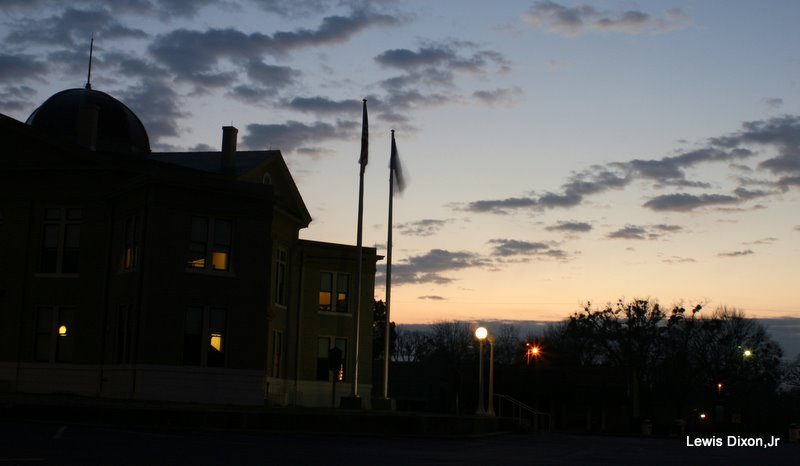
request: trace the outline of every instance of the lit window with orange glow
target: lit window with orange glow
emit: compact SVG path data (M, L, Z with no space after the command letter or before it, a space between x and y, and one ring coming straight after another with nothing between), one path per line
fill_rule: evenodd
M36 324L34 360L44 362L71 362L73 357L75 308L66 306L43 306L38 308Z
M225 309L213 307L209 309L208 324L208 345L206 359L206 365L214 367L224 367L224 358L225 342L224 338L226 323Z
M215 219L214 224L212 262L212 269L225 271L229 270L229 259L231 247L231 242L232 226L229 220Z
M338 274L337 277L337 295L336 312L348 312L349 304L349 275L345 274Z
M218 352L222 352L222 335L218 333L212 333L210 336L210 347Z
M324 312L328 312L332 311L333 280L333 273L323 272L320 275L319 306L319 311Z
M212 253L212 266L214 270L228 270L228 253L216 251Z
M202 217L192 217L190 239L187 263L187 267L191 269L208 269L216 271L230 271L231 265L232 221L223 219Z
M185 315L183 363L187 365L218 367L225 367L226 333L226 309L222 308L206 306L188 306Z
M350 292L350 275L345 273L321 272L320 275L319 312L333 312L345 314L349 312Z
M133 216L126 219L124 226L123 240L124 242L123 248L122 269L125 270L130 270L135 268L137 264L138 247L137 228L137 216Z

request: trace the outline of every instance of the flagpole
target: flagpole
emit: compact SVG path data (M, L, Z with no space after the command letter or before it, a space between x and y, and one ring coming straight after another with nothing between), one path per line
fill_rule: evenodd
M394 139L394 130L391 130L391 134L392 148L390 158L389 195L388 220L387 251L385 312L386 310L384 337L384 357L383 380L383 398L388 400L388 380L390 356L390 316L391 294L391 276L392 252L393 203L394 183L394 159L396 150Z
M360 316L362 296L361 297L362 269L362 243L363 209L364 175L368 159L368 133L367 110L366 99L363 99L362 134L362 142L361 153L359 161L360 167L357 231L356 284L355 282L356 305L354 323L355 321L355 358L353 376L353 382L352 397L358 397L358 379L359 359L360 337Z

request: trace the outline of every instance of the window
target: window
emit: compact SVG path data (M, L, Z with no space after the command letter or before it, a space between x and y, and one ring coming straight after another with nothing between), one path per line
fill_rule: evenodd
M345 381L346 374L347 348L347 341L345 338L333 337L318 337L317 371L316 376L317 380L330 380L330 373L335 372L338 381ZM334 348L338 348L341 353L342 358L340 367L336 370L332 371L330 358L331 352Z
M287 276L288 254L285 248L278 247L276 252L275 269L275 303L284 307L287 303L286 295L287 283Z
M188 260L187 264L188 268L221 271L230 271L230 262L232 231L232 222L224 219L201 217L192 217Z
M320 274L319 308L319 311L328 312L332 311L331 302L333 287L333 274L331 273L324 272Z
M329 272L321 272L320 277L319 306L319 311L324 312L332 312L347 313L349 310L349 274L336 274ZM336 296L335 303L333 301L333 296Z
M70 362L73 358L74 334L74 307L43 306L38 308L37 316L34 360L44 362Z
M184 340L183 363L189 365L216 367L221 367L225 366L226 332L226 312L224 308L201 306L191 306L186 309L184 332Z
M138 260L138 243L137 220L137 216L127 217L124 225L123 240L122 270L131 270L136 268Z
M275 377L280 377L281 372L282 360L282 348L283 344L282 339L282 332L278 331L274 331L273 336L273 353L272 376Z
M80 245L80 224L82 216L82 209L72 208L47 208L45 211L43 229L43 237L41 254L40 273L78 273Z
M338 274L337 277L337 285L336 294L337 298L336 303L336 312L348 312L349 302L349 275L345 274Z

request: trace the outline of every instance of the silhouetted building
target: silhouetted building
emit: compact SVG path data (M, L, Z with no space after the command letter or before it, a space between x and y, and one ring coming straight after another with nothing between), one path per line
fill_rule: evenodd
M0 242L0 381L0 391L73 394L113 398L243 404L260 404L266 401L306 405L329 405L332 394L327 350L338 346L343 354L341 394L352 391L356 254L353 246L299 240L298 232L312 220L279 151L236 151L236 128L224 127L221 152L152 153L143 124L133 112L113 97L87 87L56 93L32 114L25 124L0 114ZM375 248L364 248L359 392L371 393L371 316L376 256Z

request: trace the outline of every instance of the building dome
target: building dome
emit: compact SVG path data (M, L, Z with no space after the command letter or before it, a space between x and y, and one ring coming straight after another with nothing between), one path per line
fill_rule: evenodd
M98 151L120 153L146 154L151 152L147 133L139 118L124 104L108 94L89 88L77 88L62 91L53 95L31 114L27 120L27 124L42 131L62 137L79 144L92 146ZM96 110L96 133L92 139L93 144L87 144L85 138L86 128L81 128L81 110L85 115L87 107ZM84 121L92 121L93 117L88 120L84 117Z

